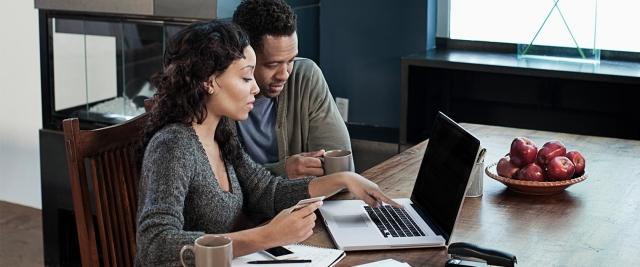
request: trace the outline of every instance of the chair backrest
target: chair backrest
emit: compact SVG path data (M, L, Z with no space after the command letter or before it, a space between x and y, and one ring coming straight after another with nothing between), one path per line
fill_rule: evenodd
M136 243L135 237L136 231L137 196L143 150L141 149L144 128L149 114L145 113L124 123L95 130L80 130L80 124L77 118L63 120L63 126L67 161L71 185L74 210L81 257L83 266L133 266ZM95 230L97 225L98 235Z

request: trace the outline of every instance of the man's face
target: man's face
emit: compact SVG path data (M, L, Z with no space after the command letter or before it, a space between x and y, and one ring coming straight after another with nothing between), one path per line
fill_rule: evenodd
M256 81L260 89L260 94L270 98L277 97L282 91L287 80L293 69L293 61L298 53L298 46L297 35L295 32L291 35L287 36L276 36L266 35L262 37L262 48L256 51L257 61L256 69L254 73Z

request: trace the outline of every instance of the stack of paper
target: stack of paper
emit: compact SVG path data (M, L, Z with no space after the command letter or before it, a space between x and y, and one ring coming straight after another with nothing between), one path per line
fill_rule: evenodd
M343 258L345 257L345 252L341 250L336 249L322 248L297 244L284 246L296 254L296 259L310 259L312 263L294 263L286 264L286 267L329 267L333 266ZM271 258L262 252L259 252L236 258L232 261L232 266L248 266L255 267L259 265L247 263L250 261L263 260L271 260ZM283 264L260 264L259 267L266 267L270 266L279 267L283 267Z
M410 265L404 262L399 262L393 259L385 259L387 260L383 260L375 262L354 266L355 267L410 267Z

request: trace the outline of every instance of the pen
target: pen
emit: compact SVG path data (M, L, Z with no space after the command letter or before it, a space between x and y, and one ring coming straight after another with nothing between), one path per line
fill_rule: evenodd
M246 262L249 264L279 264L298 263L309 263L312 261L308 259L301 259L295 260L291 259L293 260L259 260Z

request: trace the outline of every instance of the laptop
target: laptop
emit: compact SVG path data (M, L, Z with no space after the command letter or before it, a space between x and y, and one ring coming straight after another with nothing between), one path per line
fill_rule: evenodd
M345 200L325 201L320 211L331 237L339 249L347 251L427 247L439 247L448 245L456 220L461 209L471 174L480 150L480 141L441 112L439 112L434 123L431 137L426 148L410 199L404 198L393 200L401 204L404 208L395 208L386 204L378 208L370 207L360 200Z

